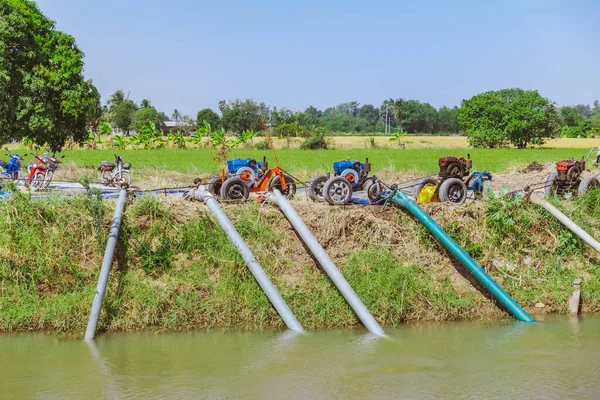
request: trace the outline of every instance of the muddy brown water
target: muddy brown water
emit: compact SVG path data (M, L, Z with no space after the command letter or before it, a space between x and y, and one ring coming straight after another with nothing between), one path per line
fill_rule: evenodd
M573 319L561 317L531 324L514 321L415 325L387 330L389 338L375 338L362 331L324 331L295 334L288 332L259 332L247 333L225 332L156 334L122 334L100 335L92 346L80 340L60 339L47 334L0 335L0 398L46 398L69 399L92 398L163 398L167 399L200 398L443 398L453 399L508 398L600 398L600 317Z

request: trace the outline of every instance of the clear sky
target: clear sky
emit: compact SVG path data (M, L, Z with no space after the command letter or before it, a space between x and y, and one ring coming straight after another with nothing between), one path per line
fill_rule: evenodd
M218 100L250 97L267 104L301 111L311 104L321 109L348 101L379 105L384 98L418 99L438 107L459 105L462 99L484 91L513 87L539 90L541 94L562 105L580 103L589 104L600 97L600 0L455 0L314 1L167 0L39 0L38 4L45 14L57 22L58 29L73 35L86 55L86 76L94 81L105 100L114 90L123 89L135 102L148 97L159 110L170 114L174 108L192 116L203 107L217 108Z

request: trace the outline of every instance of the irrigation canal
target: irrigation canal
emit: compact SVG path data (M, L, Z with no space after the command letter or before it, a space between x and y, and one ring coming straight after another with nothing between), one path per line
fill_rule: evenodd
M2 396L12 399L29 398L232 398L525 398L598 398L600 388L600 316L575 319L556 317L532 324L515 321L406 325L396 329L386 328L387 338L370 335L365 330L343 331L321 331L299 334L291 332L205 332L183 333L105 334L88 343L79 339L61 339L45 334L0 335L0 361Z

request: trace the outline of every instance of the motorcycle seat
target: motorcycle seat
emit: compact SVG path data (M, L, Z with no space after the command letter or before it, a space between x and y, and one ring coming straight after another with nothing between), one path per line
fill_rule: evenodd
M110 162L104 161L102 161L100 167L103 168L111 169L115 167L115 164Z

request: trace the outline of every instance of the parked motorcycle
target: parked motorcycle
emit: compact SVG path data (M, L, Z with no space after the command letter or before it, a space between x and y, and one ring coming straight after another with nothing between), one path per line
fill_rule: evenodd
M21 170L21 161L27 154L22 157L15 153L10 154L5 154L10 157L10 161L8 162L0 160L0 170L2 171L2 175L7 178L14 180L19 180L19 174ZM8 148L5 148L6 151L9 151Z
M30 186L33 191L41 190L44 186L44 180L48 169L47 162L47 155L34 155L35 161L28 163L28 176L26 182L26 186Z
M130 174L131 164L123 162L123 158L115 154L114 163L103 161L98 169L100 173L100 177L99 179L102 184L106 186L128 186L131 182Z
M45 177L43 184L44 189L48 187L52 180L54 173L58 167L62 163L61 159L64 159L64 154L58 159L55 154L45 157L47 169Z

